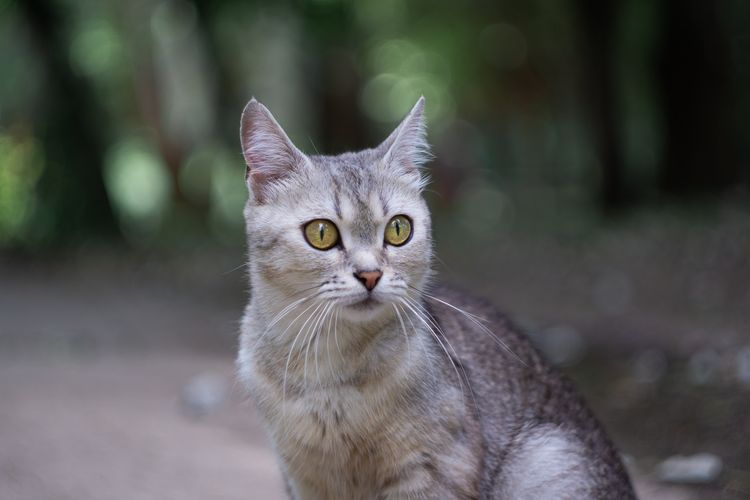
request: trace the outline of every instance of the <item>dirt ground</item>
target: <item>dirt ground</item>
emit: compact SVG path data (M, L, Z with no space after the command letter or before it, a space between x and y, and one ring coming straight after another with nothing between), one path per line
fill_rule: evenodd
M230 260L205 266L198 261L177 264L179 273L161 263L104 261L73 262L64 266L6 262L0 266L0 500L129 500L284 499L277 465L251 406L233 380L233 357L237 323L245 297L242 270L223 274L215 269L230 271L237 265ZM680 394L669 381L674 368L682 365L669 359L665 382L643 386L629 380L633 352L602 353L592 349L568 369L630 460L641 499L739 498L747 486L745 444L747 414L734 415L747 409L747 393L701 389ZM653 472L655 463L673 453L705 451L705 445L724 457L728 466L720 481L699 487L661 483ZM201 412L186 403L185 391L196 378L211 379L230 394ZM700 412L702 404L718 406L725 416L719 427L706 426L689 414Z
M3 360L0 370L0 498L7 500L125 500L284 499L281 480L275 460L251 408L236 388L227 402L213 414L200 418L190 417L181 407L179 395L187 380L198 373L210 373L232 379L232 361L219 356L152 354L130 354L125 356L78 360ZM642 499L698 499L702 496L684 489L663 486L641 479L639 485Z
M46 360L24 361L4 360L0 369L0 443L0 497L6 500L165 499L283 499L283 493L277 466L250 408L236 393L220 410L203 418L191 418L181 407L179 395L183 384L196 373L207 372L232 378L231 360L215 356L165 354L142 354L72 361Z

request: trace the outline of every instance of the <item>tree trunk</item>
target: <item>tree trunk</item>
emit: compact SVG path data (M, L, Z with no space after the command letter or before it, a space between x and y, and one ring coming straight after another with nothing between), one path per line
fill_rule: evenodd
M44 145L46 164L40 183L39 192L41 205L36 223L46 225L46 233L41 236L43 245L58 246L78 242L90 236L111 237L119 234L102 176L102 164L106 144L104 132L107 127L100 108L93 97L94 93L85 80L72 72L68 62L68 40L64 39L65 24L54 2L43 0L26 0L18 3L38 50L46 72L46 79L40 111L35 121L35 127Z
M733 91L730 78L728 48L720 18L723 2L696 0L663 0L661 13L663 40L658 72L664 109L665 141L664 155L659 180L662 192L678 196L715 193L740 182L736 129L732 115Z
M615 37L617 29L616 19L619 8L619 1L579 0L578 5L581 18L583 53L583 88L589 115L589 122L597 158L601 169L600 173L599 198L602 208L606 211L622 208L629 200L624 178L624 164L619 133L619 121L616 82Z

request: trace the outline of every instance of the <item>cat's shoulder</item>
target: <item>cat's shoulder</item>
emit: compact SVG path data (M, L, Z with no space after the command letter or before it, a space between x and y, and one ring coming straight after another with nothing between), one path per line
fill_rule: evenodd
M543 363L538 352L532 345L528 338L505 311L488 299L456 286L435 282L424 295L426 306L442 327L446 336L460 344L462 350L484 358L513 358L513 363L538 369Z
M485 324L489 323L502 326L506 329L517 330L504 308L487 298L465 289L458 285L439 282L435 282L426 290L425 299L430 309L440 316L447 314L460 317L469 322L473 319L478 319Z

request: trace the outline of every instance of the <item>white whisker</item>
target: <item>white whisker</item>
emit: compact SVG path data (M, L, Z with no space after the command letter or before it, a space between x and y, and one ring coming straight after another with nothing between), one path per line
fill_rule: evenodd
M402 301L402 304L412 311L417 318L424 324L440 346L448 359L456 374L460 389L463 397L464 395L463 383L461 376L452 359L450 354L441 340L437 334L432 328L429 323L425 320L419 312L406 301Z
M392 304L392 305L402 329L403 334L407 344L407 349L409 364L411 364L411 353L410 342L403 319L395 303Z
M526 362L510 349L510 347L498 337L485 325L480 321L489 322L489 321L462 309L439 298L429 294L415 287L410 287L418 292L425 297L442 304L462 314L480 329L484 333L490 337L495 343L505 350L525 366L528 366Z
M334 308L329 316L329 320L328 325L326 337L326 353L331 374L331 377L334 378L335 374L331 358L330 346L331 328L334 316L336 315L338 310L335 306Z
M244 263L239 265L229 270L222 273L222 276L225 276L242 268L245 267L249 266L249 263L247 262Z
M333 303L327 303L318 316L313 325L312 328L305 352L304 369L304 379L306 384L307 376L307 364L308 354L312 343L315 338L319 338L319 328L324 320L329 310L333 307Z
M325 303L325 305L315 317L304 336L302 341L301 348L306 345L304 357L304 368L303 379L306 389L307 387L307 361L310 347L318 331L318 326L321 320L324 316L327 310L332 305L329 303Z
M254 344L253 351L257 345L260 341L270 330L274 326L282 319L299 305L303 302L311 298L315 297L318 293L317 292L297 300L289 304L278 313L272 319L264 330L259 336Z
M441 327L432 316L424 307L423 305L414 300L404 296L407 302L411 302L413 306L417 307L422 313L432 324L448 346L453 353L458 363L471 395L475 406L478 410L475 394L472 388L467 374L462 364L458 361L459 357L455 349L452 345ZM454 369L456 368L455 363L453 363Z
M284 374L283 381L283 397L282 401L284 410L285 412L286 406L285 404L286 400L286 386L289 366L294 347L300 335L303 331L308 322L313 318L316 312L326 303L320 302L310 315L305 321L299 331L295 336L290 348L289 353L287 357ZM312 305L302 312L302 314L308 310Z
M337 324L338 324L340 308L339 307L336 311L336 317L334 323L334 336L335 344L337 348L342 364L345 362L340 346L338 341L337 330Z

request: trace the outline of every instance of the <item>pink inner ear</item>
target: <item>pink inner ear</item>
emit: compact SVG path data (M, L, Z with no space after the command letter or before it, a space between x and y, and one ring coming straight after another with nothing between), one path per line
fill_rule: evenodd
M424 119L424 100L422 96L412 109L390 136L386 139L382 145L388 148L385 154L386 161L406 171L417 169L430 159L430 149L426 137L426 127Z
M304 155L294 146L286 134L267 109L261 104L253 99L248 104L243 112L240 132L244 158L247 166L246 171L246 180L255 195L257 201L261 201L265 198L266 192L273 182L287 175L296 169L304 159Z
M245 158L248 165L246 169L246 179L258 202L263 202L272 183L282 178L290 173L295 169L296 165L299 160L290 152L285 155L280 155L272 157L255 154L252 151L245 154Z
M246 179L250 188L253 192L256 201L260 203L265 202L265 188L268 184L269 179L268 179L259 172L254 172L247 168Z

